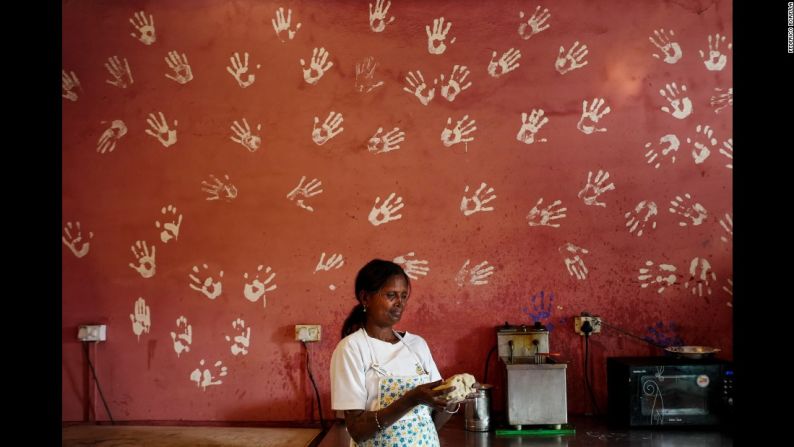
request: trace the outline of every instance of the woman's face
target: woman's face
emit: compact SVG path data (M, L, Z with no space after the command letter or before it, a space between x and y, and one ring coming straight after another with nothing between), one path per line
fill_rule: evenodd
M394 325L400 321L402 315L406 308L410 292L410 288L408 283L402 275L392 275L378 292L366 296L363 303L366 307L368 321L380 327L389 327Z

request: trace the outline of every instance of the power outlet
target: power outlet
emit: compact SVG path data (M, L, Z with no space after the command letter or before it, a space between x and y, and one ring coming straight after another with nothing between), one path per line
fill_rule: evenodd
M295 341L314 342L321 340L321 325L295 325Z
M77 338L82 341L91 341L93 342L106 341L107 335L107 326L103 324L104 325L83 325L79 326Z
M588 321L592 329L591 333L589 334L600 333L601 329L601 321L599 317L593 316L576 316L574 319L574 329L576 333L580 335L585 335L581 328L585 321Z

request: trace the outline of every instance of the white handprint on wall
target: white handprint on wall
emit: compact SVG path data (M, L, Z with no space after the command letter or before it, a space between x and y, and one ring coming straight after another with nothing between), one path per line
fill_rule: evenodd
M177 142L177 133L176 129L170 129L168 124L162 112L158 112L160 118L160 122L153 113L149 113L149 118L147 118L147 123L149 124L149 128L145 129L145 133L155 138L165 147L169 147ZM176 128L178 121L174 120L173 124Z
M733 295L732 286L732 278L727 278L726 281L727 285L723 286L722 289L727 293L732 296ZM729 301L728 303L725 303L730 307L732 307L732 305Z
M376 154L389 152L400 148L399 144L405 140L405 133L396 127L389 132L384 134L382 127L379 127L375 134L368 140L368 151Z
M402 197L398 196L394 203L390 203L397 193L392 192L383 203L379 207L380 196L376 197L375 202L369 214L368 219L372 225L377 226L392 221L400 219L403 215L399 214L394 214L402 208L403 208Z
M428 261L424 260L408 259L408 257L412 257L416 255L413 251L408 253L394 258L393 262L402 266L407 276L412 279L418 280L420 276L426 276L429 271Z
M255 82L255 74L251 73L248 73L248 68L249 54L244 51L244 59L241 63L240 57L238 52L234 52L234 56L230 57L231 65L226 67L228 72L235 78L241 88L246 88ZM247 73L247 77L245 81L242 80L242 76ZM256 68L259 69L261 65L257 64Z
M583 199L585 204L606 207L606 204L598 201L598 197L605 192L616 189L615 188L614 184L610 182L607 186L602 186L608 179L610 175L607 171L599 170L594 180L591 180L592 176L592 171L588 171L588 178L585 187L578 192L578 197Z
M156 272L156 264L155 260L156 256L156 248L153 244L151 247L151 255L149 252L146 242L138 239L131 247L131 250L137 262L137 265L133 263L128 264L131 268L135 270L144 278L151 278Z
M326 261L325 256L325 252L322 252L319 260L317 264L313 273L320 271L329 271L333 269L337 269L341 268L344 264L344 259L342 254L337 254L335 253L330 255Z
M204 369L202 372L198 367L190 374L190 380L196 382L197 386L202 388L202 391L206 391L207 386L219 385L222 384L222 380L214 380L216 379L213 374L209 369ZM222 361L215 362L214 366L218 372L218 377L222 377L227 375L228 371L226 366L222 366ZM204 365L205 359L200 359L200 367Z
M729 159L729 163L724 166L729 169L733 168L732 162L733 156L733 147L732 138L727 138L729 139L723 142L723 147L719 149L720 153Z
M646 288L652 285L658 285L657 293L661 294L666 288L675 284L677 277L675 273L677 269L674 265L666 264L660 264L654 269L653 267L654 263L649 260L645 262L646 267L640 268L638 278L641 282L641 288Z
M548 226L557 228L561 225L552 221L565 218L567 209L565 207L554 209L562 204L561 200L556 200L543 209L539 208L544 199L541 197L536 204L530 211L526 217L529 226Z
M225 181L222 181L210 173L210 179L211 183L207 181L202 181L202 190L210 194L205 200L219 200L221 192L223 195L223 200L230 201L237 197L238 191L235 185L232 184L228 175L224 175Z
M177 331L181 331L180 333L174 332L170 332L173 343L174 350L179 358L181 352L189 352L192 341L192 327L184 316L180 316L176 321Z
M106 80L106 82L120 88L125 88L134 82L131 73L127 59L124 57L124 63L122 66L118 56L113 56L107 59L109 60L104 65L113 78L113 80Z
M303 183L307 176L302 176L296 188L289 192L286 197L291 201L293 201L298 198L296 205L313 213L313 207L304 203L304 199L307 199L317 195L324 191L321 189L317 190L317 188L321 188L322 182L315 178L310 181L305 185Z
M726 279L727 285L723 286L722 288L727 294L731 296L733 295L732 288L732 278L728 278ZM726 306L731 308L733 307L732 302L733 301L726 301Z
M446 27L443 26L445 18L441 17L433 20L433 31L431 32L429 24L425 26L428 40L428 44L427 47L430 54L438 55L443 54L447 47L444 42L451 27L452 23L448 21ZM457 37L453 37L450 41L450 45L454 43Z
M426 106L434 97L435 87L429 89L421 73L418 69L415 74L409 71L405 79L412 88L404 87L403 90L416 96L420 103ZM433 83L435 86L438 82L438 79L433 78Z
M712 292L710 286L709 277L712 281L716 281L716 274L711 269L710 263L705 259L696 257L691 261L689 270L690 276L686 283L685 281L684 287L689 288L692 294L702 297L705 291L709 296Z
M692 154L695 164L699 164L706 160L710 155L711 151L716 145L717 139L713 137L713 130L708 125L703 126L699 123L696 127L696 134L701 134L691 138L687 136L687 143L693 144Z
M300 64L303 69L304 80L308 83L313 85L317 83L324 73L334 65L332 61L327 61L329 54L323 47L319 48L314 47L312 57L308 67L304 59L300 59Z
M234 133L234 135L230 137L231 140L243 146L251 152L255 152L261 145L261 137L257 134L252 134L251 129L245 118L242 118L243 124L240 124L235 120L230 128ZM261 124L258 124L256 128L257 132L261 130Z
M140 340L140 335L144 332L148 334L150 331L151 323L150 308L146 305L145 300L141 297L139 297L134 304L134 313L129 315L131 320L133 333L137 336L139 342Z
M462 287L467 283L474 285L483 285L489 283L487 278L493 274L494 266L488 266L488 262L487 260L480 263L470 269L468 267L471 260L467 259L455 277L455 281L458 286Z
M161 214L165 217L172 219L170 222L166 222L162 225L158 219L155 223L156 228L164 228L160 233L160 238L163 243L168 243L168 241L172 239L177 240L178 238L183 216L180 213L177 219L173 219L177 212L177 208L170 204L161 208Z
M733 104L733 91L732 86L726 90L719 88L714 89L717 95L711 96L709 104L713 107L715 107L715 113L719 113L723 109Z
M214 281L213 275L209 274L207 264L202 264L203 274L207 276L202 281L197 275L199 275L199 267L194 265L192 268L193 273L189 273L189 277L191 281L189 284L190 288L202 292L207 297L212 300L218 297L222 292L222 286L221 279L225 273L220 269L218 281Z
M727 60L727 56L720 51L720 45L725 43L726 36L722 36L718 33L713 36L711 35L708 36L708 50L705 54L703 50L699 50L699 54L703 60L704 64L709 71L720 71L725 67ZM732 44L728 43L728 49L732 49Z
M651 229L656 229L656 221L651 219L655 216L658 214L657 209L657 205L652 201L647 201L643 200L637 204L634 210L627 212L624 216L626 219L626 226L631 234L635 232L637 237L641 237L646 226L650 220L651 220Z
M683 119L690 115L693 111L693 106L691 101L688 96L683 96L687 90L686 84L682 84L680 90L675 82L665 85L666 90L661 88L659 91L660 95L668 101L671 107L663 106L661 110L672 115L674 117L678 119Z
M582 113L580 119L577 124L577 129L586 134L590 134L594 132L604 132L608 130L605 127L599 128L595 126L602 117L611 112L611 108L607 106L602 110L600 110L605 103L604 98L594 98L588 111L588 104L587 100L583 100L582 105Z
M393 15L387 22L386 17L391 4L390 1L384 5L384 0L376 0L374 11L372 3L369 3L369 19L370 29L374 32L381 32L385 30L387 24L391 23L396 19Z
M315 115L312 133L312 140L318 145L322 145L343 131L344 127L340 127L344 120L343 115L342 114L331 111L322 125L318 128L319 118Z
M472 82L470 81L464 85L463 84L470 73L469 69L466 66L454 65L448 82L445 82L445 77L442 73L440 76L441 86L441 96L451 102L456 98L459 93L471 86Z
M238 354L247 355L250 341L251 328L245 326L245 321L240 318L238 318L231 323L234 330L241 331L240 335L234 336L233 340L229 335L225 336L225 340L232 342L230 349L233 355L237 356Z
M487 186L485 182L482 182L478 189L471 197L467 197L466 194L469 190L469 186L467 185L464 190L464 195L461 200L460 209L464 216L469 216L478 212L482 212L493 211L493 206L483 206L496 198L493 187L489 187L486 191Z
M143 10L135 13L133 17L128 20L139 34L133 33L129 34L133 37L138 39L142 43L146 45L150 45L156 41L156 32L155 30L153 16L149 14L148 20Z
M525 21L523 20L525 16L524 11L520 11L519 18L522 20L518 28L518 34L522 39L527 40L533 36L549 28L550 24L544 23L552 16L545 7L541 13L540 9L541 7L539 4L532 15Z
M490 76L497 78L518 68L521 65L517 62L521 57L521 51L514 48L511 48L504 52L497 61L496 57L498 52L493 51L487 70Z
M516 136L517 140L526 144L532 144L536 141L535 136L542 126L548 123L549 119L543 116L544 112L543 109L536 109L532 108L530 116L526 112L522 112L522 125ZM539 142L547 142L547 138L543 138L536 140Z
M679 226L686 226L690 224L694 226L700 225L707 217L707 210L699 203L690 204L693 200L689 193L685 193L683 197L679 196L670 202L672 206L668 210L674 214L678 214L688 219L690 221L683 220L679 222Z
M127 128L124 122L120 120L113 120L110 127L104 131L98 140L97 147L97 151L101 154L108 152L112 152L115 148L117 141L127 133ZM105 121L101 122L105 124Z
M71 71L68 73L62 69L62 97L74 102L78 100L78 93L75 91L78 87L81 91L82 88L77 77L73 71Z
M82 258L87 254L90 248L90 239L93 238L93 233L89 231L88 237L85 241L83 240L80 222L76 221L73 228L72 222L68 222L64 228L62 239L63 242L77 258Z
M467 143L474 140L474 136L468 136L478 128L475 125L476 121L472 119L466 122L470 115L465 115L460 119L456 123L453 129L448 128L452 125L452 117L448 117L447 121L447 125L442 131L440 138L444 146L449 147L462 142L465 143L467 148Z
M269 285L276 275L269 265L262 273L263 265L259 265L254 278L249 282L245 282L243 293L246 299L252 302L257 302L261 297L263 301L263 307L266 307L267 302L266 293L278 288L276 284ZM247 272L243 276L247 281L249 276ZM267 277L263 280L260 280L260 274Z
M654 166L657 170L659 168L666 156L671 160L671 164L675 163L676 157L676 153L680 145L680 142L677 136L673 134L668 134L661 137L659 141L659 149L655 148L651 148L652 142L648 142L644 145L646 149L650 148L645 154L648 164L656 162Z
M578 69L588 64L588 60L582 61L588 53L587 45L583 44L577 49L579 42L575 41L566 54L564 47L560 45L558 55L555 61L555 69L561 74L565 74L576 69Z
M383 85L383 81L375 82L374 74L377 64L372 56L364 58L361 62L356 63L356 70L355 89L360 93L367 93Z
M663 61L669 64L674 64L682 58L682 51L680 45L672 39L675 34L673 30L670 30L668 35L663 28L659 30L654 30L655 40L653 36L649 36L649 39L652 44L657 47L661 54L651 54L655 58L660 59L664 57Z
M164 58L167 65L173 71L174 75L167 73L166 72L165 77L174 81L180 84L185 84L193 79L192 71L185 53L182 53L181 58L177 51L170 51L167 57Z
M278 38L282 43L286 43L288 40L292 40L301 26L300 22L297 23L294 30L290 28L291 24L291 19L292 13L291 9L287 9L287 18L284 17L284 7L280 7L276 12L276 17L271 20L273 27Z
M724 218L719 218L719 223L725 231L726 235L721 236L720 239L727 244L729 240L732 240L733 230L732 215L729 213L725 213Z
M589 272L581 256L589 253L589 251L583 248L576 246L571 243L566 243L557 250L563 255L566 268L571 276L575 276L577 280L582 280L586 279L588 272Z

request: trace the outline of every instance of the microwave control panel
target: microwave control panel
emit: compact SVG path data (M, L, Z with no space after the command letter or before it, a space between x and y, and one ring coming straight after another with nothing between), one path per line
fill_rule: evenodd
M734 371L732 365L726 365L723 370L723 391L722 400L725 412L730 415L733 411L734 401Z

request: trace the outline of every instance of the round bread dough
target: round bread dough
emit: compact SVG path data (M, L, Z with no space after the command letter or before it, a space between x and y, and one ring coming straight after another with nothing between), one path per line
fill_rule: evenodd
M456 388L445 396L450 399L450 402L459 402L465 400L466 396L470 395L475 391L472 387L476 381L473 375L466 373L462 373L451 376L440 385L434 388L434 390L442 390L453 386Z

